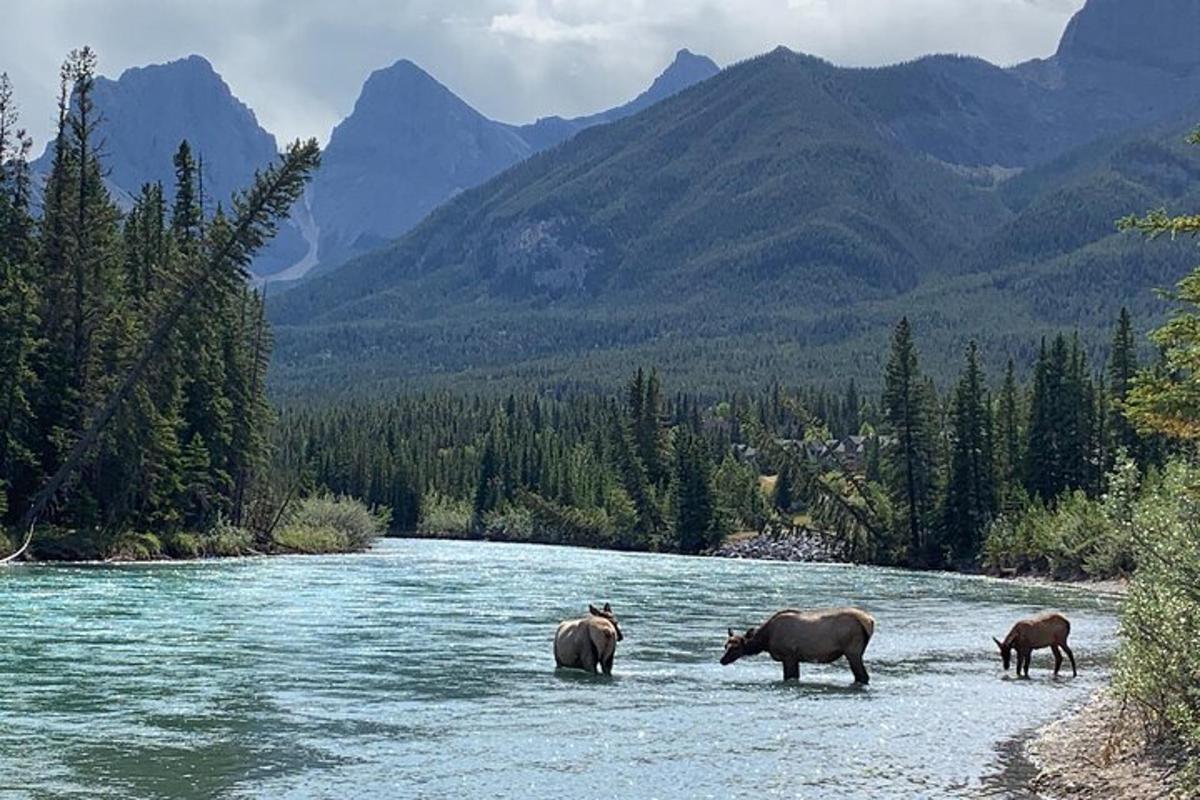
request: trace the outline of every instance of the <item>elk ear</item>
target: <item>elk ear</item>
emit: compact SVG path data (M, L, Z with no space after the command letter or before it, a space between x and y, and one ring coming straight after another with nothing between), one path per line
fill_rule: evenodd
M603 607L603 611L611 613L612 609L610 603L606 602Z
M994 642L998 647L1002 649L1004 647L1003 646L1002 642L994 637L992 637Z
M735 636L735 634L732 628L728 628L728 636L731 638Z
M597 609L594 605L589 604L588 609L590 614L597 616L602 616L602 612Z

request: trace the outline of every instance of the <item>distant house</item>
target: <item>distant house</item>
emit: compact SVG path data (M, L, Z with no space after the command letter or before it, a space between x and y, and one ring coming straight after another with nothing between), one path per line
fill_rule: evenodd
M868 448L873 439L882 447L890 446L895 440L892 436L870 437L855 434L838 439L818 440L776 439L776 445L803 458L827 463L829 467L848 468L855 471L865 471ZM760 449L748 445L740 444L734 446L734 456L743 462L751 464L762 471Z

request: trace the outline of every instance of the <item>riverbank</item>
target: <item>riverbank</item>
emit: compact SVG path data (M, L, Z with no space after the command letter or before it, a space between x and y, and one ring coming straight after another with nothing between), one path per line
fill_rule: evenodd
M1042 797L1078 800L1130 800L1165 799L1192 800L1200 796L1200 788L1182 789L1173 781L1184 758L1179 750L1150 736L1150 726L1135 707L1122 703L1111 688L1097 693L1081 709L1042 728L1027 745L1027 755L1036 770L1029 789Z
M732 536L720 545L702 554L707 556L723 558L812 563L842 563L850 561L844 541L830 535L813 529L802 529L766 530L760 533L751 533Z
M206 530L154 532L97 528L67 528L47 525L36 528L19 558L28 562L132 562L284 555L326 555L359 552L365 550L386 531L390 518L390 510L370 508L353 498L329 495L312 495L301 500L292 507L275 513L271 524L252 529L231 524L221 517ZM21 549L26 542L0 527L0 558L5 558Z

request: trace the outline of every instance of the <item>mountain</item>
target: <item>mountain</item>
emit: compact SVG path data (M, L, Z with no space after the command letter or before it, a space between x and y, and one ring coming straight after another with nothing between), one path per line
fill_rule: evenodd
M351 114L334 129L313 186L313 214L320 231L318 259L327 265L339 262L350 254L371 250L411 228L434 207L455 194L480 183L530 155L533 149L515 132L483 116L410 61L403 60L375 72L367 80Z
M708 57L695 54L687 49L680 49L669 67L656 78L650 87L628 103L597 114L568 119L556 116L540 119L534 123L518 127L516 131L535 150L541 150L558 144L582 130L594 125L617 121L638 112L718 73L721 69Z
M683 49L647 91L622 107L576 119L547 118L526 126L512 126L487 119L410 61L403 60L373 73L367 80L351 114L334 129L312 189L312 216L320 237L317 259L324 271L353 256L368 252L408 231L437 206L463 190L474 187L538 151L562 142L584 128L623 118L718 72L714 62Z
M888 329L902 313L911 315L936 349L927 359L939 375L955 369L967 336L979 336L985 347L1013 351L1036 346L1036 337L1055 326L1079 324L1087 345L1099 348L1122 301L1151 316L1163 309L1148 288L1169 284L1190 266L1195 252L1114 232L1114 217L1150 206L1188 207L1198 173L1197 155L1180 144L1187 125L1178 114L1197 90L1196 70L1184 57L1137 67L1181 93L1165 100L1157 84L1134 91L1117 80L1137 54L1155 50L1153 40L1100 48L1094 16L1141 9L1140 0L1091 0L1077 16L1054 57L1005 70L967 57L933 57L885 69L845 69L782 49L735 66L623 120L586 130L446 203L399 241L278 298L270 310L277 327L275 386L283 394L353 386L361 392L435 383L522 384L615 379L637 360L658 363L695 388L724 388L775 379L802 381L876 380Z
M203 161L204 190L210 212L218 202L227 205L232 192L249 187L255 171L274 161L279 151L274 137L259 125L252 111L232 94L230 89L205 58L194 55L172 62L125 70L116 80L97 76L93 95L96 108L102 116L103 157L109 186L119 204L128 207L144 183L159 181L171 193L175 181L172 158L184 137ZM255 271L265 275L299 259L307 249L294 226L284 226L270 249L254 263ZM34 172L43 174L51 168L53 143L48 143L45 154L33 164Z

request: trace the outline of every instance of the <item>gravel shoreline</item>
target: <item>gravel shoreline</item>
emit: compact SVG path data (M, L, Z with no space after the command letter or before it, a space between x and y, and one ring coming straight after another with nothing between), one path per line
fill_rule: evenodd
M844 543L835 537L810 529L783 529L776 531L768 530L752 536L727 541L709 551L704 555L721 558L817 563L842 563L848 561Z
M1136 709L1121 702L1109 688L1097 693L1080 709L1040 729L1026 745L1026 754L1036 771L1029 788L1037 797L1064 800L1194 800L1200 796L1200 787L1185 789L1173 784L1172 779L1183 757L1169 746L1149 739L1145 726Z

